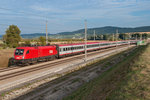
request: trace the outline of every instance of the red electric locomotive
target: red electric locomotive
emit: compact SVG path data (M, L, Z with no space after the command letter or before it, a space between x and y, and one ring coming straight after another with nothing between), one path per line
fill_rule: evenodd
M17 47L14 54L14 62L17 64L25 64L32 63L43 60L50 60L58 57L58 53L59 54L57 50L57 46L55 45L51 46L43 46L27 47Z

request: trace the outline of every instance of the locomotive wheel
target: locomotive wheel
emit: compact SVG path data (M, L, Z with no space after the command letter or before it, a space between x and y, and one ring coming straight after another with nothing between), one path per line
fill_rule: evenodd
M14 58L10 58L8 63L8 67L9 67L13 65L15 65Z
M52 55L51 60L54 60L56 58L53 56Z

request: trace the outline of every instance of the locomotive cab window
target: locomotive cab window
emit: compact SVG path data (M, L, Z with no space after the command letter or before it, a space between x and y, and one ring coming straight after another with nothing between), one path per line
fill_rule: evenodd
M23 55L24 51L24 49L16 49L15 54L16 55Z
M29 54L29 50L25 53L28 54Z

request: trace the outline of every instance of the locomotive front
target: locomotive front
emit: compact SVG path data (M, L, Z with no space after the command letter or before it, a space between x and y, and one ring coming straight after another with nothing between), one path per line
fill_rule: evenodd
M27 50L25 50L27 49L23 47L20 47L16 48L16 49L14 53L14 62L17 64L22 63L20 64L25 63L24 60L25 62L25 54Z
M14 54L14 58L15 60L19 60L24 59L24 49L16 49Z

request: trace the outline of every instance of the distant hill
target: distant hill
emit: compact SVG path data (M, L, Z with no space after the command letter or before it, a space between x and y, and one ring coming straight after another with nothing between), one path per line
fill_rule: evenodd
M124 28L120 27L106 26L107 27L92 28L88 28L88 31L87 29L88 36L93 35L93 33L94 29L97 35L102 34L109 34L116 33L116 31L117 29L119 33L123 33L136 32L150 32L150 26L145 26L133 28ZM55 39L56 37L59 38L79 38L84 37L84 32L85 30L84 29L80 29L80 30L69 32L63 32L55 34L55 35L51 36L53 39L53 36L54 36Z
M37 38L41 36L45 36L45 33L34 33L30 34L21 34L21 37L24 38ZM49 33L48 36L50 35Z
M41 36L45 36L45 33L32 33L30 34L21 34L21 37L24 38L30 38L28 39L33 38L37 38ZM3 35L0 35L0 37L1 39ZM48 34L49 37L51 34Z
M94 29L97 35L100 34L109 34L116 33L117 28L118 30L118 32L121 33L137 32L150 32L150 26L146 26L131 28L120 27L106 26L106 27L90 28L89 27L87 31L88 35L88 36L93 35L93 33ZM84 36L84 29L79 29L81 30L78 30L70 32L63 32L55 34L49 34L47 35L51 38L83 38ZM21 34L22 38L37 38L41 36L45 36L45 33L33 33L31 34ZM0 37L2 37L1 35Z
M90 28L87 30L88 34L93 34L94 29L95 30L97 34L109 34L116 33L117 28L119 32L119 33L123 33L134 32L149 32L150 30L150 26L146 26L133 28L124 28L118 27L106 26L106 27L92 28ZM57 33L63 35L71 34L84 33L84 29L81 29L76 31L70 32L65 32Z

